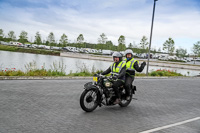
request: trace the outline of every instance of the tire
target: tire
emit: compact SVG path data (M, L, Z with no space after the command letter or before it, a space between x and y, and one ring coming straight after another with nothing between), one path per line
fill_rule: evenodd
M91 112L97 108L98 104L99 95L98 94L98 90L94 89L86 89L86 91L85 89L81 95L80 100L80 105L83 110L87 112Z
M131 91L130 100L122 99L122 100L119 104L119 106L124 107L126 107L131 103L132 99L132 89Z

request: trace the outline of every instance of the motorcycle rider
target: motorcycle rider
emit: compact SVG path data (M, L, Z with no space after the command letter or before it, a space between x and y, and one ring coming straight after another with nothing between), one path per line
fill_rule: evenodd
M122 54L121 54L118 52L114 52L112 55L114 63L112 63L110 67L105 71L102 73L100 74L105 75L111 73L113 77L114 80L115 78L115 81L113 83L113 88L115 92L116 97L117 97L115 102L113 103L116 104L117 104L121 102L121 96L119 92L119 87L124 84L125 80L126 69L126 65L125 61L122 61Z
M126 96L126 100L129 100L130 98L130 93L132 82L134 81L135 73L135 69L138 72L142 72L145 66L146 66L146 62L143 62L139 68L139 61L134 59L133 56L133 51L131 49L127 49L125 52L125 57L127 57L123 60L126 61L126 71L125 78L126 76L125 84Z

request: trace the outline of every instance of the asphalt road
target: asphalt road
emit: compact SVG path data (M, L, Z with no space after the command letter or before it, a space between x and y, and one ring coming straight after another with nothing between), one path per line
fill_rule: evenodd
M193 78L173 79L169 79L136 79L135 84L138 90L135 96L133 96L139 100L133 100L131 104L126 108L122 108L117 105L115 106L97 108L93 113L86 113L80 108L79 99L82 92L84 83L88 82L90 80L0 80L0 133L138 133L142 132L145 133L149 132L160 133L200 133L200 78Z

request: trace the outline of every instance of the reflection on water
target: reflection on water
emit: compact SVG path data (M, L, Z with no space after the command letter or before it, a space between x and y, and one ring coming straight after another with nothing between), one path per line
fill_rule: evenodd
M46 67L44 68L49 69L50 69L53 67L53 63L59 64L59 62L62 63L62 61L65 67L66 65L65 73L66 71L66 74L70 73L70 71L75 72L80 71L84 66L85 65L91 72L93 65L96 70L103 70L107 69L110 65L110 62L100 61L83 59L73 58L62 57L58 56L44 55L35 54L23 53L14 52L0 51L0 69L11 68L16 68L17 70L21 70L25 71L25 65L26 65L31 62L36 61L37 67L38 68Z
M31 62L36 61L37 65L38 68L42 68L42 66L46 68L46 69L50 69L53 67L53 63L59 64L59 62L62 63L63 61L64 66L66 66L65 72L68 74L71 72L75 72L80 71L81 68L85 66L84 65L91 71L93 67L97 70L105 70L110 66L111 62L102 61L92 60L83 59L73 58L64 57L47 55L32 54L26 53L11 52L5 51L0 51L0 69L11 68L16 68L17 70L21 70L25 71L25 65ZM164 69L171 70L175 71L184 75L194 76L199 74L200 72L200 71L197 71L182 69L171 68L159 67L150 66L149 69L150 71L160 69ZM143 72L144 74L146 71L146 67Z

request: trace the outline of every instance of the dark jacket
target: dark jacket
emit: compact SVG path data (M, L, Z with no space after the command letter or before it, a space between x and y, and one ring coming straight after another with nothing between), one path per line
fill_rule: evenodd
M136 70L138 72L142 72L144 68L146 65L147 64L143 62L139 68L139 65L137 61L135 62L133 67L135 68L135 70L129 70L127 70L127 72L130 76L131 75L135 76L135 71ZM128 62L128 61L127 60L127 62Z

